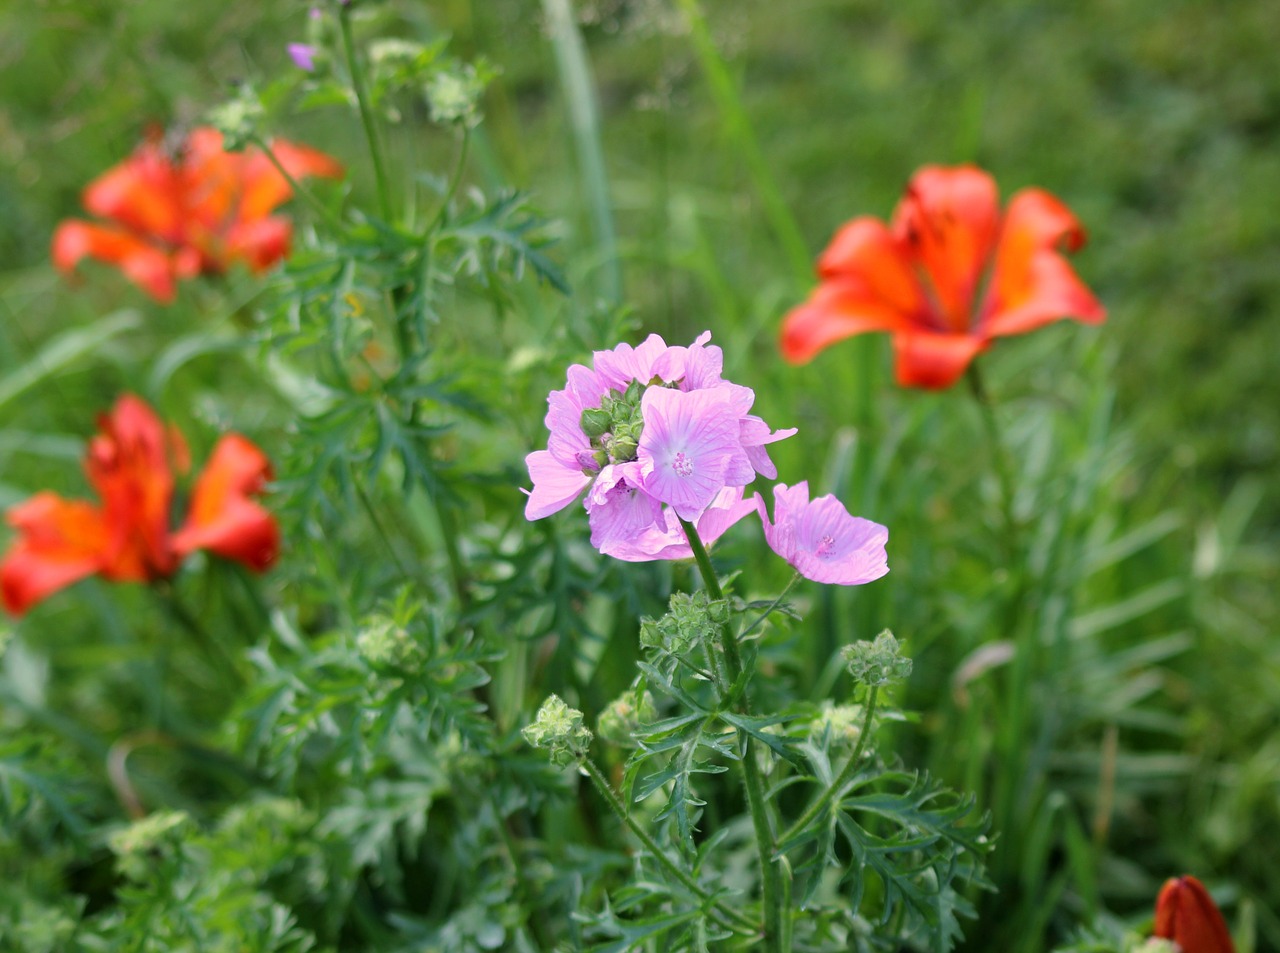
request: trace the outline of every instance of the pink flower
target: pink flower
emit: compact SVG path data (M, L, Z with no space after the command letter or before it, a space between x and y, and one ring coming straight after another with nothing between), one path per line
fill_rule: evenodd
M885 544L888 538L888 530L877 523L851 516L840 501L828 494L811 501L806 480L789 488L784 484L775 485L775 522L770 524L764 499L757 493L754 498L764 525L765 536L771 548L805 577L818 582L845 585L859 585L874 581L888 572Z
M598 547L606 555L630 562L689 559L694 556L685 534L673 510L666 506L662 511L661 519L631 538L616 539ZM698 535L704 546L709 547L733 525L747 515L758 510L754 499L744 499L742 487L726 487L720 491L695 524Z
M291 59L298 68L306 72L313 72L315 68L315 60L318 50L310 44L296 43L288 43L287 52Z
M704 332L688 347L669 347L659 335L651 335L637 347L626 344L594 353L591 367L571 365L565 388L550 393L545 421L549 434L547 449L529 454L525 459L533 484L524 512L529 520L539 519L565 508L585 490L593 542L602 552L631 551L643 533L666 534L665 503L682 519L697 520L725 488L746 486L758 473L773 478L777 472L763 447L797 432L793 429L774 432L750 411L755 399L754 390L722 380L723 351L710 343L710 332Z
M642 407L645 426L637 449L644 489L659 500L672 506L678 516L686 520L696 520L725 486L744 486L754 478L755 472L741 442L739 415L735 411L731 396L716 388L687 392L652 386L643 394Z

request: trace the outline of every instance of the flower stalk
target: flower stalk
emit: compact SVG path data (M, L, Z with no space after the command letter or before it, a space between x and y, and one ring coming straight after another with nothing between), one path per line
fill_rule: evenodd
M764 916L764 949L770 953L782 953L784 948L782 930L784 896L781 873L774 860L776 845L759 765L756 759L754 742L746 732L739 730L739 739L743 752L741 760L748 803L757 844L762 884ZM744 715L750 713L746 698L742 659L737 638L727 622L721 629L721 643L732 693L738 688L741 700L738 706ZM705 586L712 600L722 600L724 596L712 563L695 527L682 518L679 522L688 540Z

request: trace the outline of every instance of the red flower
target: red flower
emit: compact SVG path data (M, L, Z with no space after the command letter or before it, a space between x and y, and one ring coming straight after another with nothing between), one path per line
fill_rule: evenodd
M889 225L871 217L858 217L842 227L818 261L820 284L806 303L792 310L784 320L780 344L784 358L795 363L805 363L833 342L867 331L891 331L896 355L896 378L901 385L943 389L956 381L974 357L999 336L1022 333L1069 315L1092 324L1105 320L1105 310L1075 274L1057 248L1076 249L1086 240L1080 224L1063 204L1042 189L1025 189L1013 197L1002 219L995 180L972 165L949 168L929 166L916 172Z
M1173 940L1183 953L1235 953L1235 948L1223 918L1204 886L1194 877L1188 875L1166 881L1157 899L1155 917L1154 936Z
M8 611L19 615L50 594L94 573L116 581L144 581L171 576L185 557L197 549L207 549L260 571L272 565L280 548L277 522L250 497L261 493L270 475L270 464L259 449L244 437L232 433L221 438L194 487L186 522L174 533L169 529L175 470L183 474L189 467L186 445L178 431L165 427L149 406L138 398L127 394L99 421L100 433L90 441L84 464L88 477L103 502L100 507L84 501L68 501L47 490L12 508L6 518L19 535L0 562L0 594Z
M68 273L87 255L116 265L131 280L158 301L168 304L176 295L175 281L206 273L220 273L236 262L245 262L255 273L267 268L288 254L292 223L270 212L292 196L290 185L262 151L251 149L235 154L223 150L221 134L213 128L196 128L172 154L156 136L147 141L129 158L97 178L84 190L83 201L87 211L117 224L109 226L70 219L59 224L52 241L53 261L58 268ZM270 148L282 165L295 179L310 175L338 178L344 173L338 161L314 149L276 140Z

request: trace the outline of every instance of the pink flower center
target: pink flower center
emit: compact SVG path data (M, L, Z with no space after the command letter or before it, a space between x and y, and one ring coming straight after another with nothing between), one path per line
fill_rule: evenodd
M821 538L814 554L820 558L830 558L834 553L835 539L828 534L824 534Z
M672 464L673 468L677 475L684 477L691 476L694 470L694 466L692 460L682 451L678 451L675 455Z

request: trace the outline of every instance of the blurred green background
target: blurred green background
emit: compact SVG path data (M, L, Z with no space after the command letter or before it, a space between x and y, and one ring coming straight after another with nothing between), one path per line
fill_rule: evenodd
M1115 848L1150 870L1191 868L1234 880L1258 902L1259 932L1280 943L1280 892L1257 845L1280 842L1280 750L1277 745L1280 495L1275 488L1280 442L1280 93L1273 0L1082 0L1078 3L758 0L705 4L711 37L743 99L744 126L716 103L685 21L669 0L577 2L574 10L593 70L605 180L583 165L572 128L573 84L563 82L544 5L528 0L450 0L371 14L410 36L451 33L456 55L488 58L503 71L488 93L472 178L513 181L565 226L557 257L567 265L580 309L619 290L644 327L680 342L709 326L760 392L758 408L776 427L798 423L832 442L820 450L833 484L841 484L841 446L875 394L878 420L859 439L892 438L894 420L913 421L907 450L926 471L948 473L951 452L924 439L951 397L892 391L887 340L835 346L804 370L779 366L772 345L782 313L810 287L770 211L742 137L752 138L811 259L843 221L857 214L889 215L911 172L924 163L976 162L995 174L1004 196L1033 183L1059 195L1084 222L1091 240L1074 265L1111 311L1100 330L1069 324L997 345L987 359L999 398L1094 412L1081 395L1101 379L1115 404L1097 412L1119 430L1123 465L1104 470L1110 519L1123 526L1164 526L1135 576L1135 592L1166 571L1190 580L1161 617L1125 632L1125 643L1189 624L1199 647L1163 686L1162 705L1178 718L1177 788L1154 766L1145 809L1119 805L1131 824L1113 835ZM33 479L12 480L13 449L33 434L52 439L40 458L50 486L71 492L87 418L132 382L187 317L156 307L109 269L88 264L80 290L66 284L48 266L48 241L57 220L78 214L83 184L126 155L151 125L193 124L238 81L261 81L289 68L283 44L302 37L305 3L45 2L0 7L0 371L22 367L55 335L134 308L146 332L123 336L0 407L0 504L25 496ZM908 607L892 623L914 622L925 655L911 701L927 709L961 654L982 640L981 615L970 622L973 641L947 651L948 622L910 617ZM453 144L424 135L410 119L393 132L394 175L407 183L421 161L440 169ZM314 113L281 131L361 164L348 116ZM1151 886L1116 857L1101 876L1128 910L1149 905ZM933 480L918 510L942 522L968 506ZM899 606L929 581L929 567L914 565L888 599ZM814 449L785 444L776 454L785 480ZM603 220L591 190L606 185L613 219ZM856 499L874 519L877 493L861 483ZM901 526L904 557L923 522ZM1099 595L1123 605L1124 587Z

